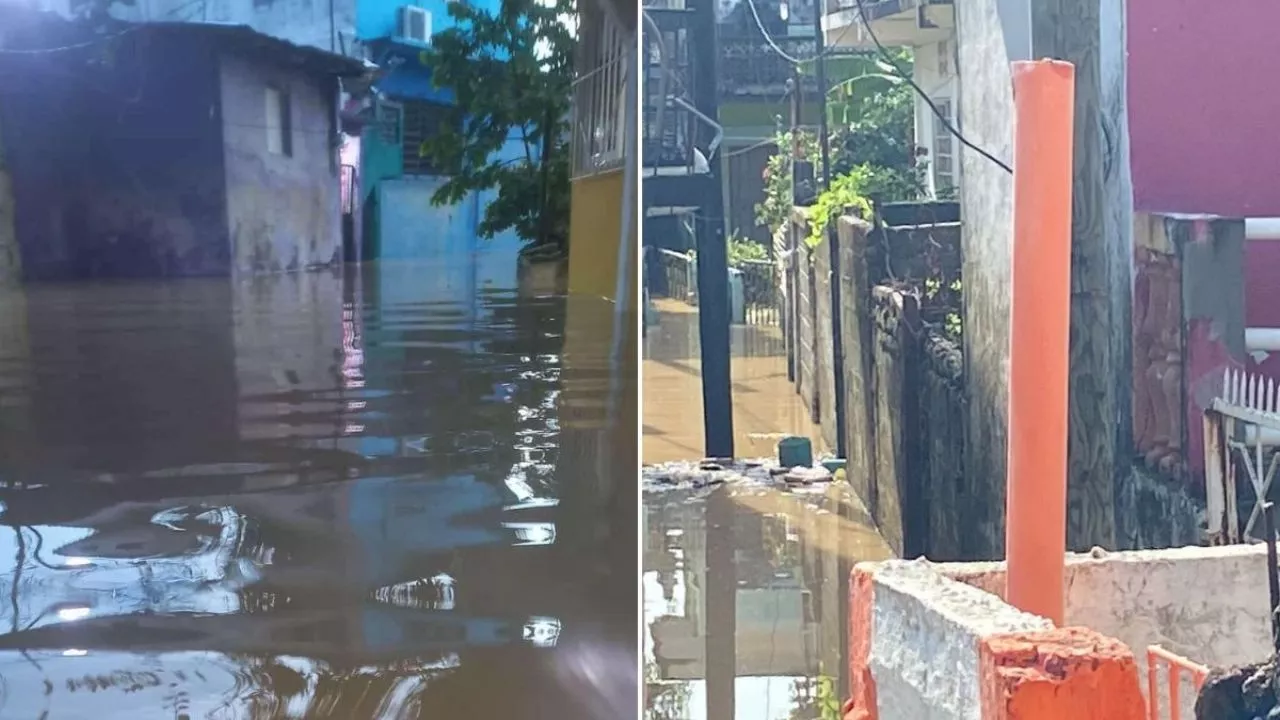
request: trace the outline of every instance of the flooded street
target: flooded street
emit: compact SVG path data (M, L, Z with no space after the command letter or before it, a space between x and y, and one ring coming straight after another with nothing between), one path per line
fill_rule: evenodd
M699 332L697 308L676 300L660 298L654 300L657 323L648 329L644 345L643 380L644 405L643 448L645 464L702 458L704 441ZM742 457L772 456L778 439L787 435L809 436L818 444L821 434L788 378L786 352L780 327L759 325L735 325L731 327L731 367L735 455Z
M856 561L886 559L892 553L871 524L865 510L844 482L796 490L744 483L729 483L708 491L650 488L645 492L644 563L644 655L648 720L834 720L840 717L839 706L848 695L847 658L847 576Z
M608 303L516 289L510 273L491 273L473 262L437 266L368 264L362 271L282 275L235 283L222 279L86 285L35 285L0 295L0 718L30 718L330 718L346 720L442 717L634 718L636 605L635 400L608 401L609 391L628 370L610 364Z
M698 490L657 484L645 487L643 540L644 654L647 720L839 720L841 703L848 695L848 575L855 563L893 555L860 501L844 481L793 489L781 482L764 484L742 480ZM697 308L664 298L654 302L658 323L648 328L643 367L643 456L646 464L699 460L704 454ZM820 433L787 377L787 358L780 327L744 324L731 327L731 371L736 455L745 458L773 456L781 436L806 435L821 450Z

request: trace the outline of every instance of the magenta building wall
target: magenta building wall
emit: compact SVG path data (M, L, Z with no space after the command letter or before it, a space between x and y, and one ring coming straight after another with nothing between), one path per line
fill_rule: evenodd
M1128 102L1135 211L1209 213L1232 217L1280 217L1280 92L1275 92L1270 79L1280 73L1280 54L1275 53L1275 28L1280 26L1280 3L1263 0L1222 0L1209 4L1196 0L1128 0ZM1280 328L1280 242L1248 242L1245 249L1246 325ZM1280 358L1270 358L1261 369L1280 378Z

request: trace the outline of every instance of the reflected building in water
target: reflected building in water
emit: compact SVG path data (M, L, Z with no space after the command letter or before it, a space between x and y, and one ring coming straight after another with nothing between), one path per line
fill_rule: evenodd
M0 603L0 654L23 649L41 666L21 669L37 680L146 672L178 683L196 708L213 695L314 703L334 682L353 695L334 717L366 717L353 704L373 683L393 706L455 702L502 674L554 712L591 698L556 689L585 672L584 652L634 677L634 557L635 499L623 473L634 467L635 427L585 399L610 382L607 341L577 343L572 363L563 352L565 298L518 298L498 271L473 262L462 267L400 269L370 265L363 274L324 273L255 279L91 286L35 286L0 297L0 332L7 341L0 348L0 524L0 587L13 589L14 603ZM304 694L266 687L296 674L303 678ZM193 666L208 667L209 682L193 680ZM74 716L78 696L57 701Z
M650 715L654 718L750 718L760 720L790 720L803 704L812 701L820 682L840 698L847 688L845 653L847 626L843 580L856 560L885 558L888 549L871 541L862 509L848 496L847 486L839 485L820 491L800 494L764 488L727 486L708 492L676 490L646 494L644 539L645 646Z

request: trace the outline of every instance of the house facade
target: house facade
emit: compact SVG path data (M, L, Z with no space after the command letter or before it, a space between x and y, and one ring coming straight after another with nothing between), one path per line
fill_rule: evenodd
M868 51L876 50L875 39L887 47L910 47L913 51L912 78L935 107L917 94L915 101L915 144L923 153L919 159L927 163L926 188L930 196L940 198L952 197L959 189L959 144L937 115L942 114L953 127L958 120L959 81L955 10L951 0L863 0L862 7L866 13L866 23L861 19L859 5L853 0L842 0L837 4L829 4L824 26L825 41L829 47Z
M475 229L496 191L471 194L455 205L437 206L430 201L431 195L449 179L444 169L434 167L421 151L422 143L448 121L455 100L450 90L434 87L430 69L422 63L421 54L429 45L431 36L453 27L456 21L448 15L448 0L418 0L406 4L397 0L361 0L356 17L355 40L366 58L380 67L371 95L359 111L362 119L358 137L352 141L359 149L359 196L363 215L364 257L371 259L407 259L479 250L512 258L511 268L514 272L514 255L523 241L511 232L476 244ZM496 159L503 160L524 156L523 143L514 135ZM500 0L477 0L476 7L491 12L498 12Z
M83 26L42 13L7 16L6 50L74 45L77 37L83 45L60 53L0 54L0 126L5 127L5 165L11 178L15 230L24 277L31 279L244 275L329 265L341 260L336 123L338 77L362 74L360 62L262 35L246 27L178 23L120 24L100 42L86 42Z

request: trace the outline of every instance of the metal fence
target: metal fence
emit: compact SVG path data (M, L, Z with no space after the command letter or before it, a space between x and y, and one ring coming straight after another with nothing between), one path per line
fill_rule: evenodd
M740 265L743 281L745 322L749 325L760 325L779 326L781 322L781 307L783 300L781 289L782 275L776 263L768 260L744 260Z
M743 307L741 321L748 325L759 326L780 326L782 321L782 304L785 298L781 288L783 275L776 263L768 260L746 260L731 272L741 278ZM647 287L654 296L663 296L697 306L699 302L695 255L655 248L650 252L656 252L657 262L653 268L660 277L652 278Z
M1206 680L1209 671L1207 667L1153 644L1147 648L1147 708L1149 720L1178 720L1192 716L1196 693ZM1182 692L1188 690L1187 695Z
M665 249L658 249L659 264L664 282L663 289L667 297L689 303L691 305L697 305L696 265L693 256L689 254L680 253Z

